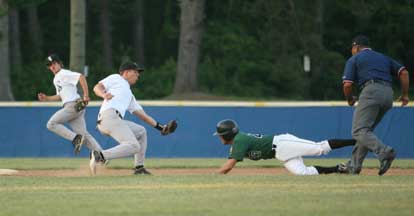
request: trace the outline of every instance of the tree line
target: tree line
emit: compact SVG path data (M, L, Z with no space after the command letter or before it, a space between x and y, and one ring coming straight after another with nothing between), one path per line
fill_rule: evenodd
M316 0L312 1L302 0L156 0L149 1L138 0L0 0L0 100L35 100L37 91L53 93L52 74L46 71L44 58L51 53L59 54L68 68L82 73L88 67L88 82L92 85L109 74L116 73L119 65L127 59L144 64L146 69L138 84L132 88L138 99L182 98L212 98L266 100L342 100L341 78L345 60L350 57L350 41L356 34L365 34L371 38L373 48L400 61L411 71L414 65L413 32L414 0L391 1L355 0L342 1ZM310 59L310 70L304 70L304 57Z

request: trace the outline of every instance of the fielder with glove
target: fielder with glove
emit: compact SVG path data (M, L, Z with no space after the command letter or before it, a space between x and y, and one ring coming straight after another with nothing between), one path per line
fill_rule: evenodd
M133 62L126 62L121 65L118 74L113 74L100 81L94 88L95 94L104 99L98 115L98 125L97 127L102 134L108 135L118 141L120 145L101 151L93 151L91 154L90 167L92 175L96 173L96 164L105 163L106 160L127 157L134 155L134 163L135 169L134 174L151 174L144 166L145 157L147 146L147 133L144 127L133 122L123 119L127 110L151 126L159 130L162 135L167 135L173 133L177 127L177 121L173 120L166 124L162 124L158 122L144 111L143 107L137 102L131 90L131 86L137 82L144 70L141 66Z
M71 141L73 145L75 154L79 154L84 142L90 150L101 150L102 148L98 143L89 133L86 128L85 117L85 108L89 100L89 95L87 82L85 76L79 73L64 69L62 62L56 54L49 55L46 60L46 66L54 75L53 83L56 89L56 95L49 96L43 93L38 93L38 97L39 101L61 101L63 105L63 108L56 112L49 120L46 127L51 131L64 138ZM83 97L80 96L77 91L77 84L79 83L83 91ZM65 126L66 122L70 127L71 129Z

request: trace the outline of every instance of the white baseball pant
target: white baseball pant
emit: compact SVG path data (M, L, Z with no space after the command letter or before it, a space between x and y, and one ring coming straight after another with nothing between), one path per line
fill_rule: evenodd
M85 110L78 112L75 110L75 106L76 102L69 102L65 103L63 108L59 110L53 115L51 117L47 123L47 128L51 131L64 138L71 141L74 139L77 134L83 135L85 138L85 145L91 150L101 151L102 149L101 147L95 139L87 130L85 119ZM72 130L71 130L64 125L66 122L70 126Z
M285 134L274 136L273 142L276 146L276 158L282 162L287 170L296 175L317 175L319 174L315 167L311 166L306 166L303 161L302 156L318 156L329 153L331 149L327 140L316 142L299 138L290 134Z
M105 159L113 159L127 157L134 155L134 166L144 165L145 157L147 146L147 136L146 129L142 126L135 123L127 120L123 120L115 109L109 109L102 112L99 116L98 120L100 121L98 125L98 129L102 134L110 136L117 141L119 145L109 149L101 151Z

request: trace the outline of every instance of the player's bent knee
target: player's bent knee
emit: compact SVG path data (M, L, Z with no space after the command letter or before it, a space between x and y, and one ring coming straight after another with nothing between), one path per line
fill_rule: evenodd
M133 142L135 143L131 143L131 145L134 149L134 151L135 153L140 152L141 148L141 144L140 146L139 142Z
M51 130L55 128L57 124L57 123L52 121L48 121L46 125L47 129Z
M302 163L298 161L292 160L284 163L285 168L290 172L295 175L317 175L318 173L315 167L308 167L306 166Z
M308 167L304 169L290 170L293 174L298 175L318 175L318 174L317 170L316 172L311 169L311 167Z
M142 126L142 131L141 136L145 136L146 138L147 134L147 130L143 127Z
M284 164L286 169L293 174L298 175L304 175L305 171L304 167L298 166L293 165L295 164L290 163L286 163Z
M307 173L305 169L288 169L290 172L296 175L307 175Z

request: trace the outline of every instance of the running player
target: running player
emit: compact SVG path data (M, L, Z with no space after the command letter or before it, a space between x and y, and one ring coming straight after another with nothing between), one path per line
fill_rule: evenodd
M77 83L79 82L83 92L83 99L86 103L90 100L89 95L87 82L85 76L79 73L64 69L63 68L63 64L58 55L52 54L46 58L46 64L48 68L54 75L53 83L56 89L56 95L49 96L43 93L38 93L38 99L41 101L62 101L63 108L56 112L49 120L47 124L47 129L68 140L71 140L74 147L74 153L78 155L84 142L85 141L87 147L91 150L96 150L98 151L102 149L96 140L91 136L87 130L84 115L85 117L85 109L79 110L75 109L76 101L81 98L77 91ZM71 130L63 124L68 124L72 130Z

